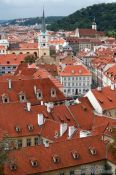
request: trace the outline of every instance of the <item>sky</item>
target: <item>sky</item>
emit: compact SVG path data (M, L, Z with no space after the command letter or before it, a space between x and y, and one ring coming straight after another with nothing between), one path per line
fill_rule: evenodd
M30 17L35 17L40 16L42 15L43 3L45 7L45 12L46 16L65 16L70 14L82 8L86 7L90 5L96 4L104 2L106 3L111 2L116 2L116 0L0 0L0 20L11 19L21 18Z

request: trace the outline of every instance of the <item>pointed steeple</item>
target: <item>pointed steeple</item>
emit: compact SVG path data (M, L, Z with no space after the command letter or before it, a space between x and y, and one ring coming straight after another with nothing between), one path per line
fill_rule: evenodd
M46 32L46 28L45 19L45 14L44 9L43 7L43 12L42 21L41 32L44 33Z

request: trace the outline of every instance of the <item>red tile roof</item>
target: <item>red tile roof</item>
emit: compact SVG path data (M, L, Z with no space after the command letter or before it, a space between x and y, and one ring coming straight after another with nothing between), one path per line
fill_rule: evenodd
M6 65L4 66L14 65L18 66L23 60L24 62L25 55L22 54L22 55L6 54L8 55L1 55L0 58L0 65L4 65L2 66Z
M100 104L104 111L105 110L110 110L116 108L116 89L112 90L111 91L111 87L107 86L109 87L106 87L102 88L102 91L98 91L97 89L92 90L93 93L96 98Z
M100 137L87 137L89 138L77 139L73 139L68 141L62 142L57 142L53 144L49 144L51 145L47 148L46 149L43 145L36 147L24 148L19 150L13 151L9 154L9 157L14 159L17 167L16 171L12 172L8 166L8 163L5 167L5 175L10 175L15 174L20 175L48 172L58 170L65 168L73 167L77 166L91 163L103 160L105 160L106 156L106 153L105 146L104 142L100 140ZM34 168L33 166L32 168L30 161L32 160L37 160L38 162L38 166ZM96 149L96 155L92 155L89 150L91 146L92 147ZM55 156L56 154L58 158L59 156L59 163L54 163L53 160L53 156ZM75 159L73 158L72 153L72 152L76 152L79 154L79 158Z
M90 76L91 74L89 70L87 70L87 68L85 66L81 65L70 65L72 66L69 65L65 67L63 71L59 73L61 77L62 76Z
M10 102L15 102L19 101L19 97L18 96L20 92L24 92L26 99L33 103L40 103L40 101L48 102L63 101L66 99L63 94L54 84L49 78L44 78L46 79L30 79L24 80L12 81L12 87L9 91L8 85L8 81L6 82L1 82L0 91L0 96L2 96L4 94L8 95ZM36 86L36 88L42 91L43 98L41 100L37 100L37 99L34 92L34 86ZM51 96L51 90L54 89L56 90L56 96L54 97ZM1 104L2 103L2 99L0 99ZM46 85L47 83L47 87Z

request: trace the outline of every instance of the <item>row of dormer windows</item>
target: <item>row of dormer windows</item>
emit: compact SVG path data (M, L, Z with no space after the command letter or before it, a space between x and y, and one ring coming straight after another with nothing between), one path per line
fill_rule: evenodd
M19 94L19 101L22 102L26 102L27 101L25 93L21 92ZM3 94L2 97L2 102L5 103L9 103L10 101L9 96L5 94ZM39 100L43 98L43 95L41 90L37 90L35 96L36 94L36 98ZM56 97L56 91L57 90L53 89L51 91L51 97Z

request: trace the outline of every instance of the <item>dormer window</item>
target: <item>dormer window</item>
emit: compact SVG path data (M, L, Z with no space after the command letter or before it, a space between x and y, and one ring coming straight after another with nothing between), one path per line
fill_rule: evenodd
M54 155L52 158L54 163L59 163L60 161L60 157L58 155Z
M17 125L15 129L17 133L21 132L21 128L18 126Z
M89 147L89 150L92 155L96 155L96 153L97 153L95 148L93 147Z
M9 103L9 97L7 95L3 94L2 97L3 104L4 103Z
M51 89L51 97L56 97L56 89Z
M38 161L36 160L31 160L31 163L32 167L37 167L38 165Z
M37 99L42 99L43 98L42 91L41 90L37 90L36 95Z
M34 128L33 125L29 125L27 126L29 131L33 131Z
M74 159L78 159L79 157L79 153L77 151L73 151L75 152L72 152L72 155Z
M24 93L25 92L20 92L19 94L19 98L20 102L26 102L26 97Z
M15 163L11 163L10 166L10 170L12 171L16 171L17 167Z

